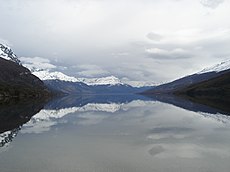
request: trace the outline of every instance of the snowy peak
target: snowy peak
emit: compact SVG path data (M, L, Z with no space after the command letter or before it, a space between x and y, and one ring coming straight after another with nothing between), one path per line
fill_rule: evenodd
M14 53L11 48L7 46L0 43L0 57L5 59L8 60L12 61L16 63L20 64L20 60L18 58Z
M37 71L39 70L35 71L34 70L33 74L42 80L58 80L70 82L81 82L88 85L123 85L123 83L117 78L113 76L104 77L100 78L77 78L63 74L62 72L51 72L47 70L45 70Z
M113 76L107 76L109 77L95 78L79 78L80 81L88 85L123 85L123 84L117 77Z
M230 59L224 62L222 62L218 64L211 67L206 68L196 74L199 74L211 72L216 72L216 73L230 69Z
M66 75L60 72L51 72L47 71L43 70L45 71L37 71L33 72L33 74L42 80L58 80L70 82L80 82L77 78L69 76Z
M36 57L32 58L28 57L21 57L20 59L25 67L27 67L32 73L33 74L42 80L57 80L71 82L81 82L87 85L93 86L94 85L124 85L118 78L114 76L110 76L98 78L78 78L73 76L69 76L65 74L58 70L59 67L51 63L49 59L44 58L40 57Z

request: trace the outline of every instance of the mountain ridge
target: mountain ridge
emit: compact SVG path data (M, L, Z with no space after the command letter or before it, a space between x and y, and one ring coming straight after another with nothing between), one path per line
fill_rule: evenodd
M31 74L30 70L21 65L20 61L14 53L9 47L5 47L3 44L0 44L1 48L0 49L0 80L0 100L4 97L37 97L48 96L49 92L42 81L37 77Z
M5 59L8 60L12 61L18 64L22 64L21 63L17 56L9 46L5 45L0 43L0 57Z
M175 92L176 92L191 85L197 84L203 82L220 76L226 73L229 73L230 69L230 59L229 61L223 62L220 64L214 66L214 67L203 70L197 73L186 76L178 79L171 82L160 85L155 87L155 88L148 90L142 94L160 94L165 93L169 94ZM206 72L203 71L208 71Z

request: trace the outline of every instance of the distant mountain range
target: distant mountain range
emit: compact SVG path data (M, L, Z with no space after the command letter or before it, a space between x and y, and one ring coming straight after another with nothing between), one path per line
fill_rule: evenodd
M30 70L22 66L20 61L11 49L7 46L0 44L0 62L1 66L0 71L0 97L7 96L27 96L29 95L38 96L37 92L44 93L49 93L48 89L57 94L61 93L66 95L93 94L132 94L136 93L151 94L169 94L186 95L196 97L215 95L217 97L229 96L230 60L221 63L212 67L203 70L199 72L176 80L172 82L153 87L133 87L127 84L122 83L119 79L114 76L111 76L99 78L78 78L71 76L69 76L61 72L40 69L35 66L31 66Z
M41 66L41 68L36 67L36 64L37 63L32 64L28 62L24 61L26 66L30 69L33 74L41 79L49 89L56 93L71 94L125 94L131 94L141 92L154 87L148 86L136 87L123 83L121 80L114 76L110 76L98 78L78 78L71 76L69 76L61 72L57 71L51 71L48 69L42 69L42 65L37 65L37 66Z
M37 77L32 74L31 73L27 68L23 67L17 57L10 48L2 44L0 44L0 100L2 96L3 97L39 97L50 94L49 93L49 92L46 88L43 82Z
M149 90L143 92L143 94L156 97L166 97L163 101L169 101L175 103L174 98L172 100L169 95L175 95L180 98L184 99L184 101L188 100L202 105L206 105L211 107L220 109L224 112L230 112L230 107L229 109L230 101L230 60L211 67L203 70L195 74L187 76L169 83L161 85ZM169 98L168 100L165 99Z
M0 95L3 96L22 96L36 94L33 92L40 91L47 91L46 87L54 93L57 94L120 94L131 94L144 91L153 87L133 87L127 84L122 83L118 78L114 76L110 76L99 78L78 78L71 76L69 76L61 72L39 69L39 64L38 67L30 64L29 65L25 64L29 69L21 65L23 65L15 54L10 47L0 44L0 61L1 67L0 72ZM26 91L27 88L31 91Z
M65 75L64 73L55 71L56 72L51 72L47 70L38 70L40 71L36 71L32 72L34 75L38 77L42 80L57 80L69 82L79 82L83 83L87 85L123 85L123 84L119 79L114 76L111 76L99 78L78 78L71 76Z
M194 93L199 91L201 94L201 89L203 90L203 94L208 88L210 92L212 90L210 89L215 87L215 92L217 92L217 87L220 91L224 87L225 91L229 91L229 86L230 64L230 60L228 60L212 67L205 69L200 72L190 75L162 85L156 87L147 91L143 93L146 94L159 94L186 93Z
M102 95L107 94L111 95L116 94L132 94L142 92L153 87L142 87L138 88L125 84L118 84L94 85L88 85L84 83L80 82L71 82L59 80L44 80L45 85L51 90L55 93L62 93L71 95L88 94L98 94Z

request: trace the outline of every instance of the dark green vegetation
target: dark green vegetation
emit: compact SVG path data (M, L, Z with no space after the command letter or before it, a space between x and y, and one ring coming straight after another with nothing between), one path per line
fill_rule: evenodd
M224 110L230 112L230 72L229 72L222 75L207 81L204 81L200 83L191 85L191 86L184 88L175 92L176 95L181 96L187 98L192 101L199 103L200 103Z
M167 95L172 96L177 96L184 99L185 101L188 100L197 103L220 109L221 110L226 112L230 112L230 70L224 70L226 71L216 72L212 72L200 74L196 74L188 76L185 77L166 84L161 85L154 88L143 93L143 94L148 95L154 95L158 97L167 97Z
M191 85L178 91L176 91L176 94L186 94L192 97L212 96L214 96L220 98L225 97L229 97L230 95L230 72L229 72L215 78L209 79L211 80L204 81L200 83Z
M28 69L14 62L0 58L0 101L4 97L14 97L23 98L36 97L40 97L49 96L50 93L44 85L44 84L40 79L33 75L31 73Z

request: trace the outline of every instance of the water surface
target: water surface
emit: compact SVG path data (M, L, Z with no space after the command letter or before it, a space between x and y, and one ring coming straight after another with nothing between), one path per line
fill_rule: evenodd
M229 172L230 166L230 117L216 112L211 113L206 109L202 112L194 106L194 110L179 107L166 103L162 103L159 101L141 97L112 97L108 96L103 98L88 97L80 98L65 98L56 100L47 104L39 112L33 111L34 115L31 119L25 120L20 125L1 132L0 137L0 162L1 172L19 172L24 171L39 172L43 171L50 172L57 172L61 171L68 172L148 172L152 171L157 172L177 172L181 171L192 172L196 171L207 172ZM3 113L6 111L1 111L2 115L8 115Z

